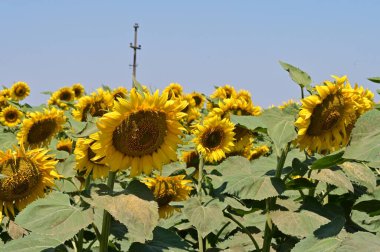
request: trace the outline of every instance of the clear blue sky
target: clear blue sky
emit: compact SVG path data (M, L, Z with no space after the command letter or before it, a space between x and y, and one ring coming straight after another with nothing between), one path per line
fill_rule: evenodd
M299 67L310 74L314 84L329 78L331 74L340 75L347 74L352 83L357 82L374 91L380 86L370 82L366 78L380 75L380 1L319 0L311 1L199 1L84 1L0 0L0 84L9 86L16 80L26 81L32 88L31 96L26 102L37 104L45 102L48 97L39 93L47 90L54 91L60 87L80 82L85 86L87 91L93 91L103 83L113 87L124 85L129 89L131 82L133 52L128 46L133 40L133 23L138 22L140 26L138 41L142 48L138 53L137 79L143 84L161 89L171 82L183 84L185 92L200 91L210 95L214 85L232 84L238 89L247 89L252 93L254 103L266 107L293 98L299 98L300 91L277 62L281 60Z

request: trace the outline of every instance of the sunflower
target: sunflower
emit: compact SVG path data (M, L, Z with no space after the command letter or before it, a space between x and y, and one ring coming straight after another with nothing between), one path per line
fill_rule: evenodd
M121 86L117 88L115 88L112 92L112 94L115 100L119 97L125 99L127 96L128 91L125 87L121 87Z
M282 103L282 105L279 105L278 108L282 110L283 110L288 107L293 105L294 104L298 105L298 103L292 99L291 99L287 101Z
M249 155L248 159L250 160L253 160L258 158L268 153L269 153L270 149L267 145L265 145L257 147L252 150L251 149Z
M348 88L344 88L344 82L346 78L344 75L343 79L338 77L335 82L325 81L324 85L320 85L315 87L317 94L309 96L301 100L302 104L298 119L296 120L295 125L298 129L298 134L297 141L301 149L306 149L312 152L325 153L336 150L348 143L349 139L346 129L347 125L353 125L356 120L353 98L353 92Z
M94 161L95 153L91 150L90 146L94 143L95 140L91 138L97 138L93 134L89 139L81 138L78 139L76 145L74 152L76 159L76 169L80 172L85 172L84 176L87 177L91 174L94 179L107 177L109 171L109 167L105 164L101 162L103 160L101 159Z
M61 131L63 124L67 121L62 110L57 110L55 107L49 110L44 108L44 112L33 112L28 114L28 118L24 119L20 130L17 134L17 138L20 145L33 148L40 147L48 144L54 135Z
M79 121L87 121L87 112L92 116L97 117L101 117L111 109L113 105L114 98L110 92L106 91L100 88L96 91L98 92L94 92L89 96L84 96L79 99L77 104L75 104L75 108L72 112L75 119Z
M230 149L230 153L227 155L231 156L234 155L238 155L246 157L248 157L251 149L253 146L253 135L251 131L238 125L235 125L234 130L235 135L234 136L235 140L233 141L234 145Z
M236 97L237 94L235 89L234 87L229 85L224 85L226 86L218 87L217 87L213 94L210 95L211 99L212 98L226 99Z
M0 223L3 213L12 219L15 215L17 210L20 211L30 203L38 198L44 197L46 191L49 191L54 185L54 179L58 179L62 177L56 172L55 167L57 163L53 156L47 154L48 150L42 149L36 149L25 152L25 149L19 148L14 151L10 150L6 152L0 151L0 173L6 177L0 180Z
M69 107L66 103L74 100L75 96L75 94L74 90L70 87L65 87L61 88L52 94L48 102L48 105L56 105L61 108L64 109L68 109Z
M186 124L189 125L195 120L200 118L201 116L201 114L199 110L196 106L195 100L193 99L191 95L184 95L180 98L183 100L187 102L187 106L180 112L186 113L186 117L184 119Z
M248 103L252 102L251 95L251 93L249 91L245 90L239 90L239 92L237 93L235 98L237 99L241 99L247 102Z
M8 99L0 94L0 112L4 107L8 106Z
M23 114L20 110L15 107L11 105L2 110L0 113L0 122L4 125L10 127L14 127L21 123L21 120L23 116Z
M80 83L76 83L71 86L73 87L71 87L74 92L75 96L75 99L79 99L81 97L85 94L85 90L82 84Z
M3 88L5 89L0 90L0 96L2 96L6 98L6 99L10 99L11 97L11 90L7 88Z
M248 115L257 116L261 114L262 110L260 106L254 106L252 102L248 102L242 99L230 98L226 99L222 100L224 101L219 101L219 107L215 108L212 109L208 116L209 117L219 116L223 118L230 118L231 113L232 114L237 115Z
M180 111L186 107L186 102L178 100L167 100L167 93L160 96L157 90L153 95L145 93L144 97L132 88L129 100L119 98L114 104L113 111L106 114L98 120L97 124L99 131L99 140L91 146L92 150L97 154L97 158L104 157L104 161L108 164L113 171L125 169L131 166L130 176L135 176L141 173L150 174L153 167L157 169L161 169L162 165L168 163L177 159L176 151L177 144L181 142L178 136L182 135L182 127L178 121L186 115Z
M23 82L17 82L13 84L10 90L11 95L11 99L17 101L23 100L25 98L30 94L30 88L27 83Z
M183 92L183 88L182 87L179 83L171 83L166 87L165 87L162 93L165 94L167 94L168 99L176 99L181 97Z
M203 108L205 100L206 100L204 95L196 92L191 93L190 95L194 101L195 103L195 107L199 108Z
M189 198L189 195L192 189L188 184L192 182L191 180L185 180L183 175L174 176L166 177L157 175L153 178L145 178L143 181L153 193L155 200L158 204L159 210L158 208L160 218L168 218L173 215L174 211L180 211L180 208L174 207L168 203L174 202L183 201Z
M204 157L205 161L212 162L216 162L224 158L226 153L230 152L232 147L234 146L233 142L235 133L233 131L235 126L227 119L221 119L218 117L212 117L205 120L202 125L195 125L195 131L194 129L195 138L192 140L195 142L197 151Z
M198 180L199 174L198 167L199 169L199 159L200 161L199 154L197 153L198 152L194 150L192 151L184 151L182 154L182 162L183 160L186 164L186 168L194 167L196 169L194 174L193 177Z
M72 146L73 142L70 138L66 138L64 139L60 139L57 144L56 147L57 150L61 151L65 151L69 153L70 155L72 152Z

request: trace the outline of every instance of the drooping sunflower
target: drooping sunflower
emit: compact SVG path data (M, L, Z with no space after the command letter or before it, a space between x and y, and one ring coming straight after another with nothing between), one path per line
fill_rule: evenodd
M27 115L29 117L24 119L20 130L17 134L17 138L20 144L26 147L35 148L39 147L46 146L57 133L62 130L62 125L66 122L66 118L62 110L57 110L55 107L49 110L44 108L44 112L33 112Z
M200 93L194 92L190 94L190 95L194 101L195 102L195 106L198 108L203 108L205 100L206 100L204 95Z
M61 139L57 142L56 149L60 151L65 151L69 153L70 154L72 153L73 141L69 138L64 138L66 139Z
M157 175L156 177L150 178L145 178L143 181L153 193L156 202L158 203L159 209L158 208L160 218L168 218L173 215L174 211L180 211L180 208L170 205L171 202L176 202L183 201L189 198L189 194L193 188L187 184L193 182L190 180L185 180L183 175L174 176L166 177Z
M14 127L21 123L21 120L23 116L23 114L20 110L15 107L11 105L9 106L4 108L0 113L0 122L4 125L10 127Z
M162 165L177 159L176 151L177 144L181 142L179 137L182 133L183 128L178 121L186 115L180 111L186 106L186 102L179 100L167 100L167 94L159 95L158 90L152 95L147 93L143 96L134 89L131 89L129 100L119 99L114 104L113 111L106 114L98 120L97 125L99 132L99 139L91 147L93 151L97 154L97 158L104 157L104 161L108 164L113 171L125 169L131 166L130 176L135 176L142 173L151 174L152 168L161 169Z
M198 171L200 158L197 151L193 150L194 151L184 151L182 154L182 162L183 160L186 164L186 168L188 168L192 167L196 169L193 175L194 178L198 180L199 174L199 169Z
M112 109L114 100L114 98L110 92L106 91L100 88L96 91L98 92L94 92L89 96L84 96L79 99L77 104L75 104L75 108L72 112L75 119L79 121L87 121L87 112L92 116L96 117L100 117Z
M223 101L219 101L219 107L215 108L212 109L208 116L210 117L219 116L223 118L230 118L231 113L232 114L237 115L248 115L257 116L261 114L262 110L260 106L256 106L251 102L246 102L246 101L242 99L231 98L229 99L224 99Z
M234 87L229 85L224 85L226 86L218 87L217 87L213 94L210 95L211 99L212 98L226 99L236 97L237 94L235 89Z
M353 93L348 89L344 89L344 84L346 77L338 78L334 83L325 80L324 85L315 86L317 93L301 100L302 105L300 110L298 119L296 120L295 125L298 129L298 133L297 142L302 150L305 149L312 152L325 153L336 150L347 144L349 140L349 135L346 130L347 125L352 124L356 121L355 110L353 99Z
M249 91L245 90L239 90L239 91L236 95L236 99L241 99L247 102L248 103L252 102L251 93Z
M257 159L258 158L266 154L270 151L270 149L267 145L264 145L254 148L250 151L248 159L251 160Z
M171 83L166 87L165 87L162 93L165 94L167 94L168 99L177 99L181 97L183 93L183 89L181 85L178 83Z
M25 98L30 94L30 88L27 83L23 82L17 82L13 84L10 90L11 95L11 99L17 101L23 100Z
M238 125L235 125L234 130L235 135L234 136L234 142L233 140L234 145L230 149L230 153L227 155L238 155L246 157L248 157L251 149L253 146L253 142L254 140L252 132L245 128Z
M203 156L205 161L211 162L215 162L219 161L225 157L226 153L229 153L234 145L233 142L235 133L233 131L235 126L227 119L221 119L217 116L206 119L203 123L203 125L197 124L194 131L195 137L193 140L195 142L197 151Z
M96 160L92 159L95 157L95 153L91 150L90 146L94 143L95 140L91 138L97 138L94 134L89 139L82 138L78 138L74 152L76 159L76 169L79 172L84 172L84 177L88 177L90 174L95 179L100 178L104 178L108 176L109 168L106 164L104 164L102 159Z
M51 189L54 185L54 179L62 178L55 169L57 162L52 155L47 154L48 150L42 149L35 149L27 151L27 152L21 148L14 151L10 150L6 152L0 151L0 173L6 177L0 180L0 223L3 213L12 219L15 215L17 210L20 211L30 203L38 198L44 197L45 193Z
M119 86L121 87L115 88L112 92L112 94L115 100L120 97L121 98L125 99L127 97L128 91L125 87Z
M81 97L85 94L85 90L82 84L80 83L76 83L71 86L73 87L71 87L74 92L75 96L75 99L79 99Z

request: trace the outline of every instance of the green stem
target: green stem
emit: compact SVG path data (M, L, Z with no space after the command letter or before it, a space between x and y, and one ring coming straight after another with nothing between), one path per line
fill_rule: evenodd
M262 252L269 252L270 250L271 241L273 233L272 230L273 224L272 226L272 221L269 214L276 202L276 198L270 198L266 199L266 213L267 219L265 227L264 236L264 240ZM281 178L282 170L284 166L288 152L290 147L290 143L288 143L285 149L281 151L281 156L277 158L277 165L275 174L275 178Z
M252 235L249 230L236 219L235 220L234 216L229 213L225 212L223 212L225 217L226 217L230 219L236 223L249 237L253 243L257 251L260 251L260 248L254 237Z
M199 162L198 173L199 171L198 184L197 193L199 201L202 205L202 187L203 173L204 163L204 159L202 155L200 155ZM198 235L198 244L199 248L198 251L200 252L204 252L203 239L201 234L198 229L197 231Z
M304 91L302 86L300 86L301 88L301 98L304 99Z
M83 248L84 230L85 229L81 229L78 234L78 239L76 247L78 252L82 252ZM87 191L89 188L91 181L91 176L88 176L85 181L85 187L82 193ZM86 204L82 199L82 201L81 205L85 205Z
M107 252L108 250L108 241L110 232L111 222L112 217L105 209L103 213L102 231L101 236L99 252ZM109 188L111 193L112 193L116 176L116 172L110 171L108 177L107 185Z

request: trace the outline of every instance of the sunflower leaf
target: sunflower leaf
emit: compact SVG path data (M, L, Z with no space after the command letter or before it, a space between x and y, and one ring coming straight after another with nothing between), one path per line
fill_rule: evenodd
M377 236L371 233L367 232L362 232L361 231L351 234L349 234L347 238L343 240L342 245L338 248L337 248L336 252L341 252L352 251L359 252L376 251L380 251L380 241L379 236Z
M345 174L353 181L368 188L369 193L370 192L374 192L376 185L376 177L370 168L365 165L358 163L350 162L346 162L340 165L339 165L342 169Z
M156 202L144 200L132 194L127 195L123 194L115 196L105 195L101 196L95 193L91 193L92 201L89 202L92 206L106 210L117 220L127 226L128 230L128 238L132 241L143 243L147 240L151 240L153 237L153 229L158 225L158 207Z
M17 146L18 142L14 134L9 132L5 132L0 134L0 141L1 145L0 146L0 150L7 151L5 150L10 149L14 147L15 146Z
M4 245L1 245L1 250L3 251L22 252L39 252L47 250L51 248L54 248L63 243L62 239L60 239L57 237L52 238L52 237L47 236L35 233L33 233L25 237L8 242Z
M231 115L230 120L235 124L237 124L246 128L250 130L255 131L264 132L264 129L267 128L266 124L265 124L260 116L245 116Z
M367 79L375 83L380 83L380 77L371 77Z
M339 169L324 169L320 170L314 170L311 174L311 179L319 180L320 181L337 186L338 187L346 189L352 192L354 192L354 190L353 186L351 182L345 174Z
M337 248L341 245L342 241L340 238L336 237L331 237L323 239L319 239L315 237L311 236L302 240L298 243L295 246L292 250L292 252L318 252L322 251L327 252L335 252Z
M52 192L48 197L34 201L30 204L17 215L15 222L22 227L33 232L33 234L41 234L49 237L54 240L57 239L63 242L73 237L80 230L93 222L93 212L91 209L85 210L75 207L71 205L69 196L65 194L57 192Z
M205 237L211 232L219 229L223 222L224 217L222 211L219 204L212 202L208 205L204 205L196 198L191 198L186 201L184 207L183 211L185 215L188 219L191 224L197 229L197 231L201 233L202 237Z
M287 63L280 61L279 62L283 69L287 71L293 81L302 87L306 87L310 86L311 80L311 78L307 73L296 67Z
M342 157L344 153L344 151L338 151L340 152L330 154L330 155L325 156L313 162L312 166L311 164L311 169L324 169L329 168L338 164L342 163L344 160Z

